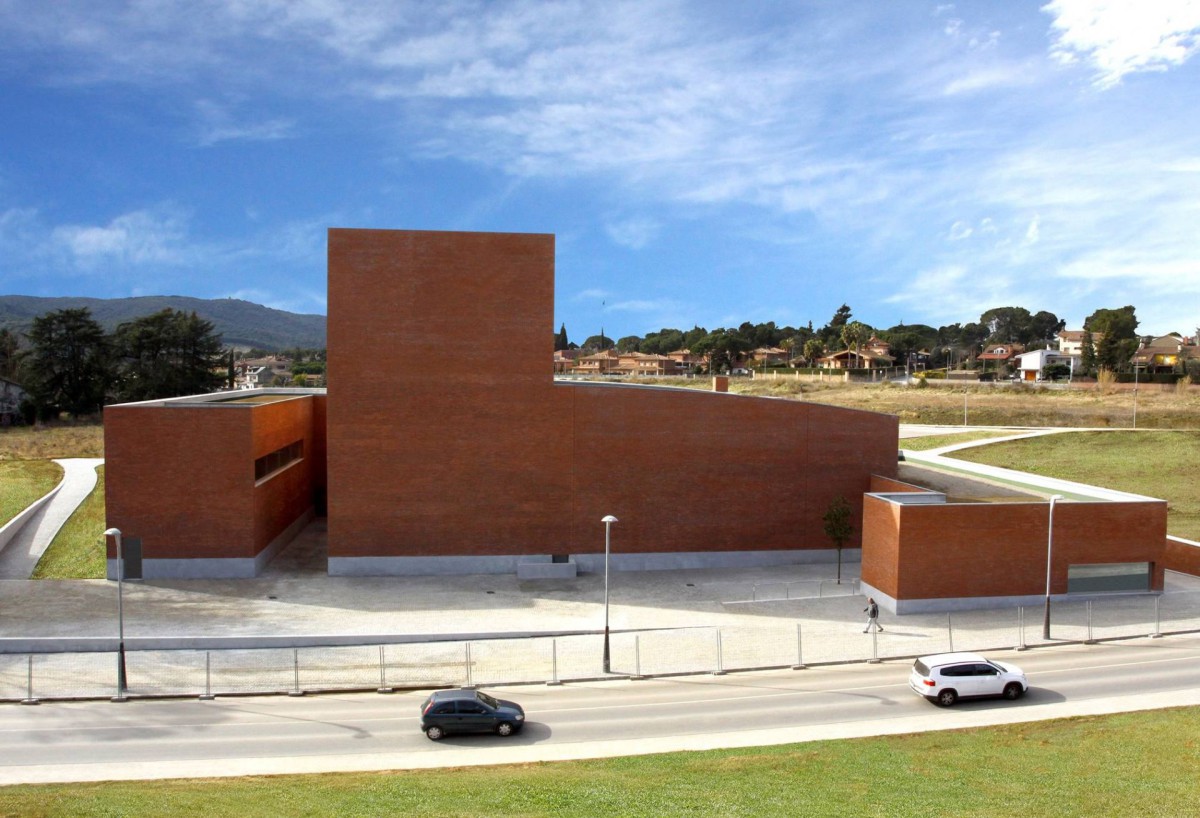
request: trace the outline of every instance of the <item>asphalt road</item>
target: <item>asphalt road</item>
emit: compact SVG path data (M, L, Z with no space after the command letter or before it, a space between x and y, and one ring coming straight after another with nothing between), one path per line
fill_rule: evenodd
M941 709L912 693L906 686L910 663L859 664L783 671L488 689L522 703L529 715L526 729L514 737L466 736L431 743L418 729L418 711L425 692L229 698L214 700L134 700L121 704L106 702L68 702L0 706L0 784L418 768L536 761L770 744L975 726L1200 703L1200 636L1175 637L988 654L1025 668L1032 688L1023 700L961 702L952 709Z

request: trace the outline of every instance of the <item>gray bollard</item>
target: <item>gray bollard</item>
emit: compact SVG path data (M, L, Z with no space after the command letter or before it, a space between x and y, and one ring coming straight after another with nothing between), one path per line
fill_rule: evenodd
M288 692L287 696L298 697L305 696L304 691L300 690L299 671L298 648L293 648L293 655L294 688Z
M205 686L205 692L198 697L203 701L210 701L215 699L211 689L211 651L205 651L206 658L205 677L206 677Z
M552 673L550 681L546 682L548 686L559 686L563 683L559 680L557 660L557 640L552 638Z
M1151 638L1161 638L1160 621L1160 602L1161 598L1158 596L1154 596L1154 630L1150 637Z
M715 631L716 647L716 668L711 675L724 675L723 662L723 654L722 639L720 629L716 627Z
M380 684L376 692L383 694L389 694L394 692L394 688L388 685L386 681L386 659L385 646L380 644L379 650Z
M797 659L797 663L791 668L797 670L802 669L806 669L803 659L802 636L802 628L801 623L798 622L796 626Z
M36 705L40 703L33 693L33 657L31 653L27 658L27 696L21 700L21 704L26 705Z

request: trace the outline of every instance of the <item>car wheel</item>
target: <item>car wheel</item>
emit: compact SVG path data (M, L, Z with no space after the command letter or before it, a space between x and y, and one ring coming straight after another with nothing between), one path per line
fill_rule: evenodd
M437 741L441 739L445 736L445 732L443 728L439 726L434 725L429 727L425 730L425 734L430 740Z
M1021 697L1024 692L1020 684L1014 682L1005 686L1003 693L1003 697L1008 700L1015 700Z
M512 735L515 731L513 724L506 722L500 722L496 727L496 731L499 736L506 737Z
M937 703L943 707L949 707L955 704L958 697L956 691L949 689L945 689L940 692L937 697Z

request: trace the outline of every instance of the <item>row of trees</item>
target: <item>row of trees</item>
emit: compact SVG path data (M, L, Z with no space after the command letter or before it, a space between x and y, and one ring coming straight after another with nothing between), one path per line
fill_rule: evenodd
M957 323L937 328L921 324L901 324L888 328L877 328L853 319L852 309L843 303L823 328L815 329L810 321L805 327L778 326L773 322L754 324L746 322L735 328L720 328L711 331L697 326L689 330L666 328L642 336L626 336L614 342L603 334L589 337L582 345L571 344L563 324L555 338L555 350L578 348L591 352L615 347L620 352L664 354L683 349L699 354L712 354L716 363L735 362L751 350L762 347L775 347L787 350L791 357L811 363L824 354L842 349L860 349L873 335L889 343L892 355L902 362L912 353L923 350L932 354L932 365L939 366L971 360L989 343L1021 343L1033 349L1052 345L1058 332L1065 328L1065 322L1046 310L1035 313L1020 307L1000 307L986 310L977 322ZM1096 314L1122 311L1102 310Z
M232 356L224 348L211 323L191 313L168 309L121 324L109 336L85 308L60 310L35 318L28 334L28 348L23 348L13 332L0 331L0 373L22 385L31 398L26 414L45 420L65 412L75 417L95 413L107 402L148 400L214 391L232 380Z

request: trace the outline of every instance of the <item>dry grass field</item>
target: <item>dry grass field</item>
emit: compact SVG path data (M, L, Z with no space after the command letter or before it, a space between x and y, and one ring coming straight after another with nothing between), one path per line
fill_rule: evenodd
M1052 388L1003 383L962 385L930 382L924 387L887 384L866 384L814 383L782 377L774 379L767 377L753 380L736 378L731 384L731 392L796 399L898 415L901 423L945 425L963 425L965 403L967 424L973 426L1038 426L1088 428L1132 428L1135 398L1132 388L1093 385L1077 388ZM1143 384L1136 393L1137 428L1200 429L1200 387L1169 387Z
M13 460L48 460L56 458L89 457L103 457L103 425L97 422L72 423L64 422L44 425L0 428L0 461Z

